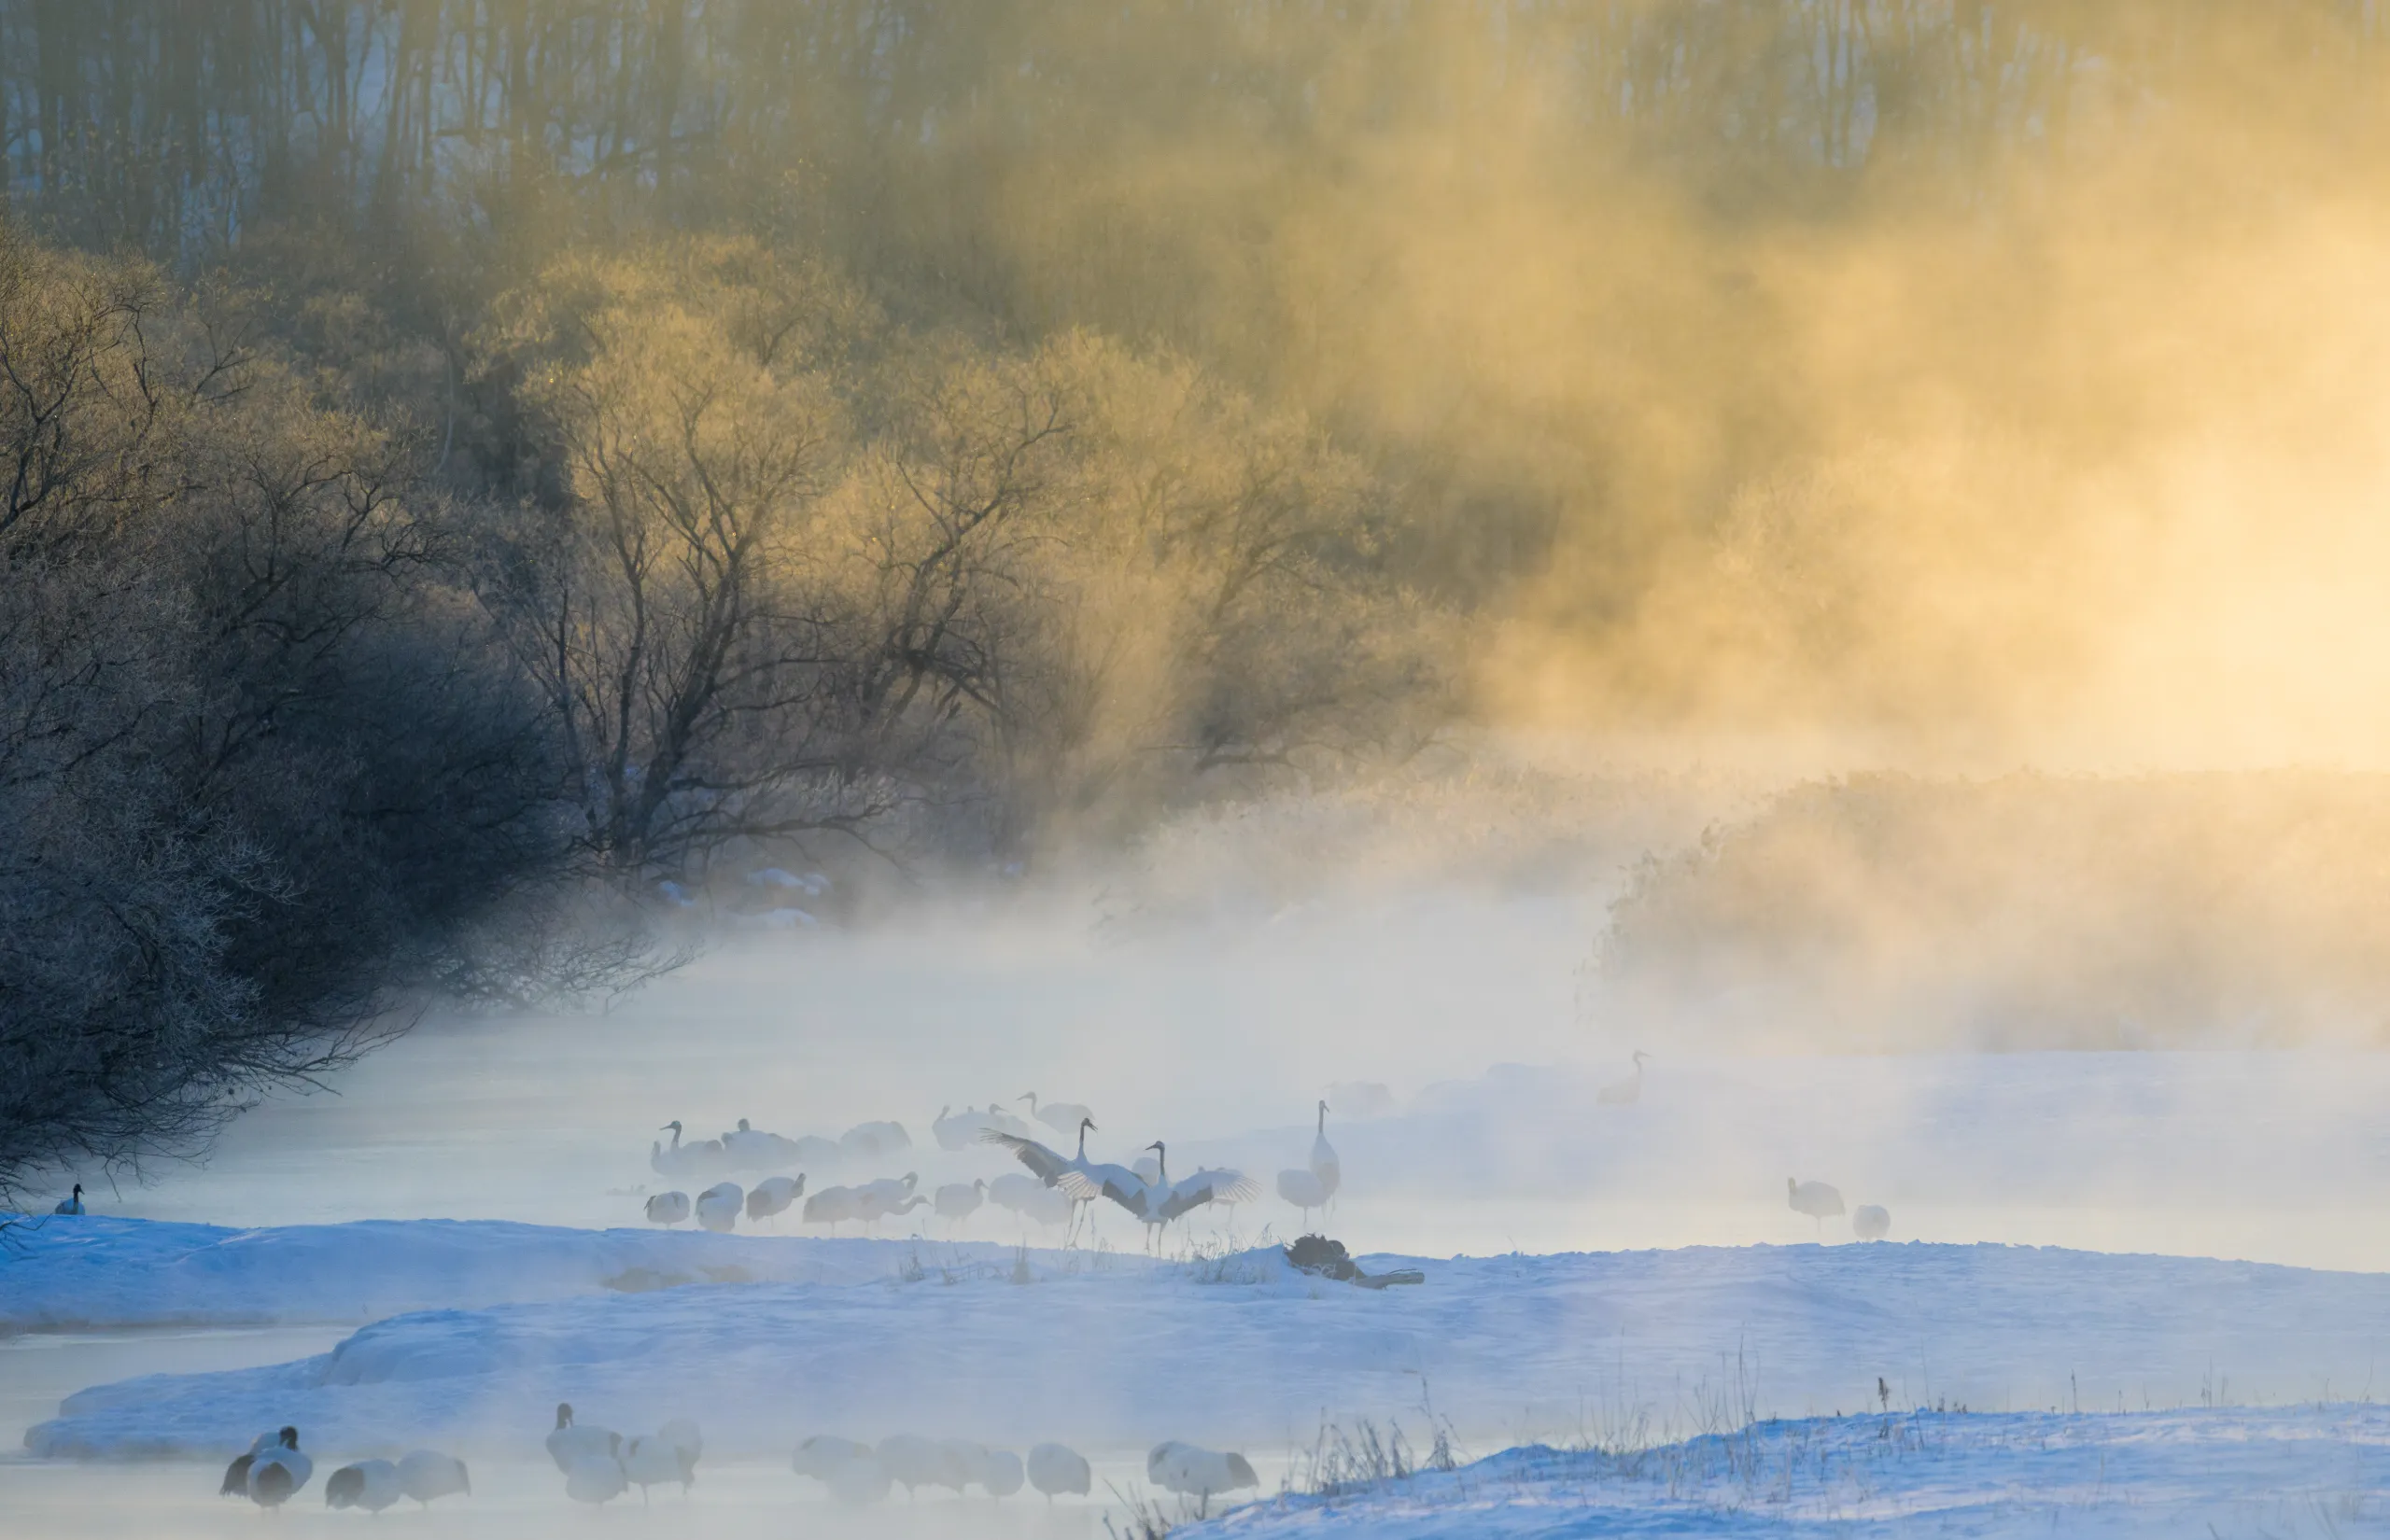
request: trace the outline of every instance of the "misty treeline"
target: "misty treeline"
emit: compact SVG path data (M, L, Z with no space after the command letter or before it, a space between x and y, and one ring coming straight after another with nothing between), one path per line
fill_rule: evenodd
M283 312L273 289L176 285L141 260L82 258L7 231L0 243L0 438L10 477L0 516L0 899L8 921L0 1173L205 1130L250 1086L340 1063L422 998L527 998L633 978L654 957L633 912L781 859L1023 860L1050 836L1117 833L1218 769L1400 753L1432 725L1434 620L1377 574L1371 478L1300 420L1265 411L1188 364L1074 331L1032 347L900 328L836 269L743 237L682 236L627 249L575 249L491 299L450 351L375 331L339 284L316 282Z
M260 1085L337 1066L431 999L516 1000L614 987L669 959L643 915L724 896L770 861L1012 864L1148 828L1159 810L1407 758L1454 720L2004 730L2084 679L2110 578L2137 603L2207 568L2147 569L2173 514L2109 495L2183 441L2228 469L2333 464L2352 411L2344 369L2253 370L2369 340L2374 229L2390 21L2373 0L2077 5L2032 0L1490 0L1447 6L1272 0L0 0L0 1190L40 1166L189 1147ZM2338 508L2332 484L2265 526Z

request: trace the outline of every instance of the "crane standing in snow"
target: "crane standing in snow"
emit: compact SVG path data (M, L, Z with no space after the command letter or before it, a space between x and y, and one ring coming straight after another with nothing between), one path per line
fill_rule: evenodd
M1318 1122L1314 1142L1306 1168L1282 1169L1275 1180L1279 1196L1285 1200L1303 1210L1305 1226L1309 1225L1309 1211L1314 1208L1324 1209L1341 1185L1341 1163L1334 1149L1324 1137L1324 1119L1330 1107L1324 1099L1317 1102Z
M767 1177L748 1191L745 1200L746 1213L751 1221L775 1218L793 1205L805 1192L806 1176L801 1173L793 1179L781 1176Z
M1258 1195L1258 1186L1242 1173L1227 1169L1201 1169L1173 1184L1167 1175L1165 1144L1159 1141L1148 1146L1156 1155L1157 1178L1151 1184L1134 1181L1132 1172L1129 1183L1108 1175L1098 1187L1100 1195L1110 1198L1139 1218L1146 1225L1149 1249L1156 1246L1169 1223L1196 1209L1215 1202L1246 1202Z
M325 1489L326 1505L330 1508L358 1507L374 1514L396 1504L404 1495L399 1467L386 1459L373 1459L344 1465L329 1475Z
M1157 1445L1149 1453L1147 1463L1148 1478L1160 1488L1204 1501L1214 1495L1241 1489L1258 1487L1258 1480L1249 1463L1240 1453L1214 1451L1174 1440Z
M470 1473L463 1461L438 1451L419 1449L409 1452L397 1463L403 1494L427 1508L435 1499L455 1494L471 1495Z
M1082 1213L1101 1193L1104 1172L1119 1172L1123 1177L1141 1182L1147 1180L1142 1173L1090 1162L1085 1154L1086 1134L1096 1127L1090 1117L1082 1117L1078 1126L1077 1154L1068 1158L1033 1140L991 1128L981 1132L981 1140L1009 1148L1045 1187L1057 1189L1070 1201L1070 1231L1066 1233L1066 1245L1075 1235ZM1014 1196L1019 1178L1001 1178L989 1188L990 1199L1044 1224L1049 1222L1046 1210L1032 1197L1025 1201ZM1066 1173L1073 1173L1081 1180L1070 1180Z
M801 1219L805 1224L829 1224L835 1236L837 1224L862 1217L861 1195L855 1187L845 1185L834 1185L820 1190L804 1199Z
M1629 1076L1602 1084L1596 1090L1596 1104L1616 1105L1633 1104L1638 1100L1643 1083L1644 1064L1650 1056L1638 1049L1632 1054L1633 1070Z
M555 1428L545 1436L545 1447L557 1469L569 1476L577 1461L591 1457L616 1458L622 1441L618 1434L599 1426L576 1423L574 1410L569 1403L559 1403L556 1409Z
M733 1230L743 1207L745 1194L737 1183L725 1181L707 1189L697 1197L695 1206L696 1216L701 1228L717 1233L727 1233Z
M1060 1132L1071 1133L1083 1122L1091 1122L1091 1112L1086 1105L1062 1102L1047 1101L1042 1109L1039 1105L1037 1093L1025 1093L1021 1099L1028 1103L1033 1117Z
M683 1126L678 1119L661 1127L660 1131L670 1131L674 1137L669 1148L652 1141L651 1169L658 1174L668 1177L705 1177L721 1175L728 1169L730 1158L720 1140L709 1140L682 1143Z
M1087 1496L1091 1489L1091 1469L1088 1461L1071 1449L1058 1443L1047 1442L1036 1445L1029 1452L1025 1467L1030 1483L1048 1499L1049 1507L1057 1495L1066 1493Z
M1324 1119L1330 1107L1324 1099L1317 1102L1318 1120L1314 1145L1309 1157L1309 1169L1319 1182L1326 1199L1332 1200L1341 1186L1341 1164L1336 1152L1325 1138Z
M885 1498L893 1481L873 1447L832 1435L815 1435L797 1444L791 1465L800 1475L811 1477L822 1482L835 1499L851 1505L861 1505Z
M935 1194L935 1211L957 1227L982 1205L988 1185L983 1178L969 1183L951 1183L940 1186Z
M83 1215L88 1211L81 1198L82 1185L77 1182L74 1186L70 1197L56 1204L52 1211L56 1215Z
M695 1467L702 1450L702 1439L695 1423L683 1419L668 1422L656 1435L635 1436L623 1445L620 1461L626 1482L640 1487L643 1505L649 1503L649 1489L654 1484L677 1481L682 1488L684 1500L695 1478Z
M277 1444L253 1456L247 1471L246 1494L261 1507L278 1508L306 1483L312 1472L312 1460L300 1450L297 1428L287 1426L280 1430Z
M1822 1218L1842 1215L1845 1211L1844 1200L1837 1189L1822 1182L1798 1182L1788 1176L1788 1205L1795 1211L1812 1217L1821 1232Z

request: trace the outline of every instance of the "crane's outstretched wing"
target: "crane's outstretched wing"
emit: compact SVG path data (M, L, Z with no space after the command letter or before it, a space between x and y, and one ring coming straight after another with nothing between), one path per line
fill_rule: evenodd
M1140 1219L1147 1217L1151 1188L1132 1170L1115 1164L1090 1164L1070 1172L1083 1186L1073 1197L1106 1197Z
M1056 1188L1076 1200L1092 1197L1099 1193L1099 1183L1089 1177L1072 1160L1033 1140L992 1128L982 1128L980 1141L998 1144L1012 1151L1019 1161L1047 1186Z
M1197 1208L1214 1202L1247 1202L1258 1197L1259 1188L1250 1178L1236 1170L1205 1169L1192 1173L1174 1185L1156 1210L1156 1216L1166 1222Z
M980 1141L998 1144L1012 1151L1023 1165L1046 1185L1054 1185L1062 1174L1070 1170L1070 1159L1032 1139L1005 1132L993 1127L983 1127L979 1135Z

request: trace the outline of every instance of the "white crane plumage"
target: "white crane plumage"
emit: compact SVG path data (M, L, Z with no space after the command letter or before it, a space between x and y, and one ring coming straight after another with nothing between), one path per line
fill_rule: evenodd
M1812 1217L1821 1233L1821 1218L1840 1215L1845 1212L1844 1199L1837 1189L1822 1182L1798 1182L1788 1176L1788 1205L1795 1211Z
M1162 1489L1201 1500L1228 1491L1258 1486L1258 1477L1247 1461L1240 1453L1214 1451L1175 1440L1161 1443L1149 1451L1147 1463L1148 1479Z
M1019 1172L1002 1174L988 1184L988 1201L1041 1226L1069 1224L1075 1219L1077 1204L1072 1197Z
M694 1212L699 1225L709 1231L724 1234L732 1231L742 1210L745 1194L737 1183L725 1181L710 1187L696 1197Z
M1069 1135L1077 1129L1081 1122L1091 1122L1091 1112L1086 1105L1064 1102L1047 1101L1041 1108L1036 1092L1023 1093L1021 1099L1028 1103L1033 1117L1057 1131Z
M950 1152L960 1152L977 1140L986 1125L983 1117L976 1108L966 1107L961 1114L951 1114L950 1104L941 1108L932 1124L933 1136L940 1147Z
M878 1195L867 1193L861 1195L859 1219L875 1229L879 1220L886 1217L901 1217L931 1201L926 1195L913 1195L897 1203L889 1203Z
M1601 1084L1596 1089L1596 1104L1619 1105L1633 1104L1638 1100L1643 1083L1644 1064L1650 1056L1638 1049L1631 1055L1633 1068L1631 1075Z
M969 1484L979 1484L993 1496L1005 1495L994 1491L1002 1474L996 1452L977 1442L959 1439L941 1440L939 1448L949 1466L949 1475L960 1477L963 1484L954 1489L960 1493ZM1011 1490L1018 1491L1019 1462L1014 1458L1014 1482Z
M909 1172L901 1178L884 1178L859 1184L856 1189L868 1204L876 1204L883 1209L891 1208L912 1195L919 1180L917 1172Z
M885 1499L893 1480L873 1447L832 1435L815 1435L797 1444L791 1463L797 1474L822 1480L835 1500L855 1506Z
M1071 1449L1059 1443L1046 1442L1034 1446L1029 1452L1026 1463L1026 1472L1030 1484L1047 1497L1050 1505L1057 1495L1067 1493L1084 1496L1091 1491L1091 1469L1088 1461Z
M691 1199L686 1193L676 1190L650 1196L644 1206L645 1216L650 1223L667 1226L675 1225L689 1219L692 1210Z
M794 1204L804 1195L806 1177L801 1173L794 1178L780 1176L765 1178L746 1193L745 1211L751 1222L775 1218Z
M438 1451L417 1449L398 1461L398 1470L403 1494L427 1508L434 1500L450 1495L471 1493L469 1471L463 1461Z
M256 1437L247 1450L230 1462L219 1485L218 1495L246 1497L248 1493L248 1473L257 1457L276 1447L282 1436L282 1430L268 1430Z
M911 1147L910 1138L900 1125L888 1120L857 1125L839 1137L840 1147L851 1156L860 1158L879 1158Z
M643 1505L649 1502L651 1486L678 1481L685 1496L694 1480L695 1467L702 1447L694 1423L669 1424L657 1434L632 1437L623 1445L620 1461L626 1481L641 1489Z
M1033 1132L1030 1125L1015 1114L1005 1110L992 1098L987 1109L981 1115L985 1127L989 1129L1021 1137L1029 1137Z
M724 1174L728 1168L728 1155L720 1141L709 1140L682 1143L683 1126L678 1119L661 1127L660 1131L670 1131L674 1139L668 1148L656 1141L652 1141L650 1168L659 1175L681 1178L710 1177Z
M574 1501L600 1505L626 1491L627 1479L620 1460L611 1454L586 1454L574 1459L565 1471L567 1497Z
M1024 1467L1020 1457L1005 1449L985 1450L976 1478L991 1498L1000 1500L1019 1492L1024 1483Z
M1341 1164L1334 1149L1325 1138L1324 1124L1326 1114L1330 1110L1328 1101L1322 1099L1317 1102L1317 1122L1314 1142L1309 1156L1308 1166L1312 1175L1317 1179L1325 1200L1333 1199L1341 1185Z
M1033 1141L991 1131L987 1138L1012 1150L1023 1165L1046 1184L1074 1198L1099 1196L1110 1198L1146 1224L1150 1246L1169 1224L1192 1210L1214 1202L1243 1203L1258 1196L1258 1188L1250 1179L1232 1169L1199 1169L1174 1184L1167 1179L1166 1148L1160 1141L1146 1147L1155 1153L1155 1177L1150 1183L1127 1168L1087 1161L1086 1156L1067 1157Z
M935 1213L958 1226L984 1203L988 1184L983 1178L969 1183L950 1183L940 1186L935 1194L934 1207Z
M543 1441L547 1451L559 1471L569 1476L575 1463L586 1458L600 1457L610 1461L617 1459L622 1440L617 1433L599 1426L577 1423L573 1407L568 1403L558 1403L555 1426Z
M825 1169L836 1168L846 1157L846 1149L836 1141L815 1135L805 1135L791 1141L791 1165Z
M721 1136L728 1169L765 1172L784 1171L798 1163L798 1143L775 1133L753 1129L748 1119L739 1118L737 1128Z
M77 1216L87 1214L87 1210L81 1198L82 1185L78 1183L74 1184L70 1197L54 1205L52 1214Z
M1314 1209L1324 1209L1329 1196L1316 1175L1308 1169L1287 1169L1280 1170L1276 1179L1277 1191L1282 1199L1303 1210L1303 1225L1309 1225L1309 1211Z
M1851 1218L1854 1234L1862 1240L1881 1240L1889 1235L1891 1221L1888 1210L1879 1205L1863 1205L1853 1211Z
M945 1486L960 1494L968 1484L969 1475L957 1449L951 1445L910 1435L895 1435L881 1439L874 1452L892 1481L907 1486L909 1499L917 1495L921 1486Z
M299 1449L297 1428L287 1426L279 1431L276 1444L253 1457L247 1470L246 1494L261 1507L279 1507L306 1484L312 1473L312 1460Z
M360 1508L375 1514L396 1504L404 1494L398 1465L385 1459L373 1459L345 1465L330 1474L325 1488L326 1505L330 1508Z
M860 1195L855 1187L844 1185L835 1185L822 1189L804 1199L801 1219L805 1224L828 1224L835 1236L837 1224L858 1219L862 1216Z

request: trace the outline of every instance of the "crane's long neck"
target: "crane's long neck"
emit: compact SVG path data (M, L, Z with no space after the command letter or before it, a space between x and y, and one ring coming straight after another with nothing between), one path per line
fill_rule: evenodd
M1165 1190L1169 1187L1166 1164L1166 1150L1160 1145L1156 1146L1158 1178L1157 1186Z
M1317 1121L1315 1131L1318 1136L1324 1138L1324 1122L1326 1108L1324 1104L1317 1109Z
M1085 1160L1085 1140L1088 1129L1084 1120L1079 1127L1078 1134L1076 1159L1083 1164Z

